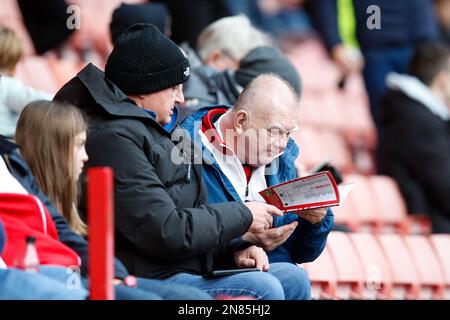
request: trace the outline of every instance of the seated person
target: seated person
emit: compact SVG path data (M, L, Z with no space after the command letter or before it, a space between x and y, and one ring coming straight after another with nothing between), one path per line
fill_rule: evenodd
M217 20L204 29L199 36L197 47L198 57L191 48L182 47L187 53L190 61L197 61L192 67L192 75L185 85L183 91L185 98L185 107L180 110L179 121L183 120L200 108L208 105L225 104L234 104L241 91L251 79L262 73L276 73L286 80L300 93L300 79L294 67L278 48L272 46L268 36L254 27L246 16L238 15Z
M67 275L65 268L53 268L38 272L26 272L22 270L14 268L8 268L1 257L6 239L2 221L0 218L0 300L25 300L29 299L34 300L72 300L85 299L88 293L85 289L75 290L67 288L66 284L46 275L51 272L62 272Z
M383 102L381 117L385 129L378 146L378 172L393 177L398 183L407 205L408 212L412 213L429 215L432 222L432 231L436 233L450 233L450 76L450 51L447 46L440 44L426 44L417 48L410 65L410 75L390 74L387 79L387 84L390 89Z
M88 264L88 243L79 235L69 228L65 218L55 209L48 199L40 190L28 166L19 153L18 146L12 143L0 135L0 193L27 194L34 195L44 204L49 228L54 229L53 238L49 239L50 236L39 231L35 231L56 247L63 248L62 254L57 255L65 260L73 259L74 253L82 263L73 263L80 266L83 285L88 285L86 281ZM177 300L196 299L211 299L209 295L195 288L170 284L155 280L137 278L136 287L128 287L127 280L133 280L121 263L116 258L115 263L115 282L116 299L172 299ZM68 274L66 270L62 272L49 270L45 267L44 271L50 276L64 282ZM33 136L38 137L43 131L48 122L37 127L38 133ZM24 228L28 229L34 226L21 222ZM43 101L44 105L55 107L51 102ZM56 126L61 132L68 128ZM48 259L46 264L54 264L59 265L59 260L55 263L50 263ZM14 227L14 223L9 225ZM13 228L11 232L15 232Z
M244 90L233 108L221 106L204 107L181 123L183 128L187 129L196 142L201 143L203 162L203 175L208 191L208 202L213 203L227 201L265 201L258 193L270 186L296 178L295 161L298 155L298 148L293 140L289 137L291 132L297 128L298 110L298 97L290 85L278 76L269 74L256 77ZM265 249L268 253L270 262L282 262L297 263L310 262L317 258L325 247L327 236L333 225L333 215L331 210L323 209L303 210L297 214L293 213L286 214L282 217L274 217L273 227L258 234L247 232L242 237Z
M53 96L48 93L33 89L23 84L18 80L13 77L17 63L18 63L23 53L22 44L20 39L13 30L0 26L0 134L4 135L10 138L14 135L16 125L19 114L26 104L37 99L51 100Z
M108 59L104 73L92 65L86 67L56 93L55 100L70 103L85 111L90 119L86 148L89 158L86 167L109 166L114 170L114 182L116 217L116 253L131 272L143 277L165 279L170 282L196 286L215 296L221 294L236 296L244 294L260 299L295 299L299 298L298 284L295 277L283 282L269 268L267 256L263 250L238 237L248 231L261 232L272 224L272 215L282 215L281 210L267 204L256 202L242 203L237 201L212 204L208 204L199 166L181 163L187 150L180 150L171 126L175 120L174 105L184 101L182 86L190 74L189 62L178 47L151 24L134 24L116 39L114 48ZM203 277L216 269L232 269L254 267L267 272L254 271L210 279Z

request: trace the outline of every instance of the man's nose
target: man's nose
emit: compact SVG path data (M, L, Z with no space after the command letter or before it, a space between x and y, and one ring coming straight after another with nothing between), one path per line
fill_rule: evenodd
M177 89L176 102L180 104L183 104L185 101L184 95L182 89Z
M278 140L278 146L280 150L280 152L284 151L284 150L287 146L289 138L289 136L284 134L281 134L279 139Z

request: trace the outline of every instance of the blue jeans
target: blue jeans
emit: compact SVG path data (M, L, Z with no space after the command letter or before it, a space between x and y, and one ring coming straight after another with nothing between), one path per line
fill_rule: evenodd
M137 278L137 287L128 287L124 285L118 285L114 287L116 300L185 300L210 300L213 298L203 291L199 289L192 287L169 283L161 280ZM82 288L82 290L89 288L89 284L88 280L80 277L70 269L62 268L57 268L56 272L54 268L41 266L39 269L41 273L44 273L56 280L64 284L68 287L73 289Z
M386 77L389 72L406 73L408 70L409 63L413 53L413 48L405 45L405 47L389 48L374 50L374 49L363 51L365 62L363 73L365 85L369 97L371 113L378 132L379 137L382 131L379 112L383 97L387 92Z
M65 268L55 267L46 267L45 270L38 272L26 272L16 269L0 269L0 299L23 300L83 300L87 298L88 293L84 288L74 289L68 288L66 284L57 279L53 278L56 274L58 278L67 273Z
M138 278L137 288L149 292L153 292L158 294L162 299L167 300L212 300L211 296L205 292L197 288L190 286L172 283L162 280Z
M205 278L199 275L194 275L186 273L180 273L166 279L166 281L193 286L202 289L212 296L216 296L222 294L233 296L248 295L260 300L310 300L310 282L305 271L294 264L283 262L270 264L269 272L247 272L229 276L219 277L213 279Z

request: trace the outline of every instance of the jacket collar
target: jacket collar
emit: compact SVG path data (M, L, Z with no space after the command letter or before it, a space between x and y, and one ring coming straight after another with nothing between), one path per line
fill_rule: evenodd
M154 114L145 111L144 109L140 108L113 83L106 78L103 72L92 64L90 62L86 67L77 74L78 78L89 93L98 106L105 110L110 115L121 117L130 117L144 119L147 121L149 120L160 129L167 131L164 127L155 120ZM174 116L178 114L178 112L174 112ZM168 126L169 129L174 126ZM171 122L175 123L175 119Z
M181 124L182 127L188 131L192 138L198 136L198 132L201 128L202 120L206 115L210 111L216 109L229 109L232 107L228 105L215 105L213 106L208 106L200 109L196 112L190 116L185 119ZM299 155L299 149L295 141L291 138L289 138L287 146L284 151L282 155L278 158L280 166L287 162L295 162L295 161ZM209 156L209 152L204 152L203 155L204 159L210 164L214 164L214 160L212 156ZM195 141L201 142L201 139L195 139ZM205 150L205 146L202 144L202 150ZM280 167L280 170L284 169Z
M444 102L436 97L427 86L418 79L418 78L408 75L391 72L388 75L386 79L386 83L389 88L403 92L406 95L410 98L417 101L431 112L443 120L446 121L450 120L450 112Z
M18 145L12 142L5 137L1 135L0 136L0 153L1 155L5 154L9 154L13 150L18 148Z

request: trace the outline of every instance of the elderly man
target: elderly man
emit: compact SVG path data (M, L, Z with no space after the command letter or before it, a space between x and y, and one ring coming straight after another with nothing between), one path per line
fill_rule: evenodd
M261 75L254 79L241 94L233 108L219 106L203 108L184 121L182 125L202 147L203 165L203 174L208 190L208 199L210 203L229 201L265 201L258 193L268 187L297 177L294 161L298 155L298 149L295 143L289 136L297 128L298 110L298 98L291 86L284 80L275 75ZM280 261L292 263L293 271L283 273L288 279L301 271L293 263L310 262L317 258L324 248L327 236L333 225L333 215L330 209L313 209L274 218L273 227L258 234L251 232L244 233L243 238L263 248L269 254L271 269L276 270ZM304 289L307 293L309 284Z
M250 272L212 279L201 277L216 269L255 267L264 270L268 268L267 257L263 250L244 240L236 238L248 231L258 233L271 226L272 214L281 215L281 211L270 205L254 202L243 204L237 201L217 204L206 204L206 194L199 168L190 164L181 164L172 156L177 147L171 139L170 128L176 113L173 105L183 102L182 84L188 79L190 72L189 62L178 47L155 27L148 24L134 24L116 39L114 48L108 59L104 73L90 64L59 91L55 99L69 102L86 111L91 120L86 147L89 158L87 166L110 166L114 171L116 230L116 253L129 271L141 277L160 278L177 284L188 284L201 288L214 296L219 294L236 295L251 295L260 299L283 299L285 294L278 279L266 272Z

